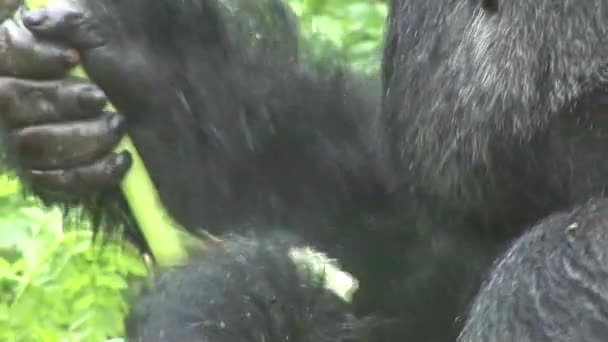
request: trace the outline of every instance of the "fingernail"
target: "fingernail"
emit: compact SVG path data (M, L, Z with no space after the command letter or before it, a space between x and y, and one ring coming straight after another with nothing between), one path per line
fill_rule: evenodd
M116 166L122 166L126 172L131 166L132 164L132 158L131 154L127 151L125 150L115 155L115 159L114 160Z
M36 26L41 24L45 21L47 17L44 11L40 10L34 10L29 12L24 16L23 21L26 25Z
M116 130L122 130L124 127L126 122L126 118L124 116L117 114L112 114L109 119L109 125L111 129Z
M91 92L90 95L91 100L98 104L106 103L107 99L104 93L100 90L96 89Z
M73 49L68 49L62 53L62 56L66 62L72 65L78 64L80 60L80 57L79 52Z

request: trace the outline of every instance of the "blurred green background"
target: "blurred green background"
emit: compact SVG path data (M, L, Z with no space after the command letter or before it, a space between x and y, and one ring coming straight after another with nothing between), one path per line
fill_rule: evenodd
M128 308L126 298L139 288L141 278L147 274L146 264L131 246L114 240L104 241L104 246L92 241L89 221L76 208L64 216L60 208L44 207L37 198L23 193L19 183L7 175L0 175L0 341L12 342L59 341L103 341L110 337L119 337L123 335L122 319ZM346 62L359 72L378 73L386 6L383 0L288 0L299 20L301 36L301 50L316 58Z

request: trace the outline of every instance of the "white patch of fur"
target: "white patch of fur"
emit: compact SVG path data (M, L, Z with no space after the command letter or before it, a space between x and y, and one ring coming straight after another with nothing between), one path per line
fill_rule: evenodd
M328 258L325 254L317 251L310 247L298 247L290 249L289 256L295 264L303 270L309 271L324 276L326 284L326 288L345 300L345 301L350 302L359 285L357 280L350 274L340 269L336 260Z

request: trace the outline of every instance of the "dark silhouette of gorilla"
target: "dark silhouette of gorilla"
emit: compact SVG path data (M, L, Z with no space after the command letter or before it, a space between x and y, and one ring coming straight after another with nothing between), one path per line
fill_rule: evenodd
M224 341L455 341L469 305L493 259L528 226L549 214L601 194L607 182L608 163L601 157L606 140L604 106L608 0L584 0L579 2L391 0L380 92L374 82L340 67L311 65L297 60L296 31L288 11L277 1L260 2L241 12L247 2L208 0L78 0L72 8L64 5L27 13L22 22L5 22L0 96L9 142L23 178L44 198L78 200L97 213L121 204L115 188L131 162L127 154L110 152L122 134L128 130L143 158L167 208L181 224L195 232L202 228L227 240L232 249L217 249L216 257L198 261L158 280L156 289L137 304L128 323L131 338L148 341L201 340ZM322 278L303 271L285 252L298 245L324 252L360 281L351 306L341 302ZM474 308L463 336L490 336L493 341L511 341L513 326L488 326ZM80 60L103 93L91 84L73 80L58 80L69 66ZM500 303L505 291L489 282L495 292L482 292L477 303ZM521 271L505 273L515 279L539 273L520 262ZM121 114L103 113L104 92ZM581 291L575 286L545 286L540 291ZM254 20L247 16L253 13L272 14L272 21ZM510 311L500 323L515 322L522 313ZM546 316L530 316L528 324L537 328ZM523 250L520 257L543 262L543 258ZM271 242L286 232L298 238ZM539 249L552 244L540 238Z

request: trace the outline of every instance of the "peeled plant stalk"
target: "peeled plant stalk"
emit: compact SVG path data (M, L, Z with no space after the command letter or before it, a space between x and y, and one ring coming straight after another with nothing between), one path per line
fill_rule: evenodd
M117 146L118 151L126 150L131 154L133 162L121 184L121 188L132 213L157 263L162 266L172 266L185 262L188 256L182 237L184 233L180 230L178 225L167 212L162 204L158 193L147 171L143 162L130 138L126 135ZM43 7L55 0L25 0L25 5L30 9ZM71 75L83 78L88 78L83 68L79 66L72 71ZM111 103L107 103L107 110L116 112Z

